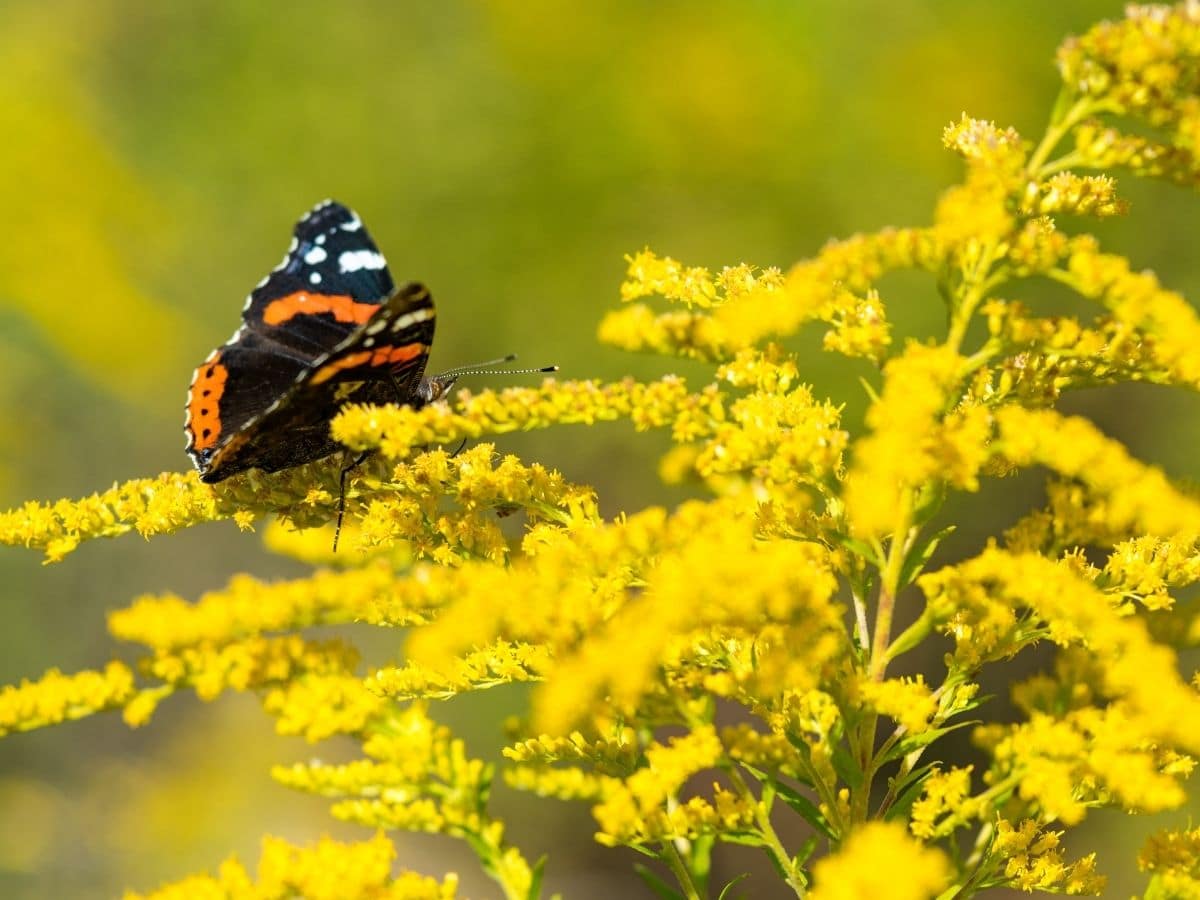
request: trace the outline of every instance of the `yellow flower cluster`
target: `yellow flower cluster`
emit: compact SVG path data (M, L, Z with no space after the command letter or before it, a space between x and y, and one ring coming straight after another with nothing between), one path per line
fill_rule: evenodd
M551 665L551 654L543 646L497 641L488 646L454 659L451 671L437 671L411 663L401 667L386 667L376 670L366 682L368 689L381 696L393 699L448 698L457 694L507 683L539 680Z
M1144 896L1150 900L1154 898L1189 898L1200 896L1200 828L1181 831L1163 830L1150 836L1138 857L1138 864L1141 869L1151 873L1150 883Z
M1013 887L1029 893L1035 890L1073 895L1096 895L1102 893L1108 880L1095 872L1096 858L1094 852L1072 863L1064 863L1059 845L1061 833L1040 829L1035 821L1026 819L1017 827L1002 818L997 825L992 851L995 857L1004 861L1002 872L1007 883Z
M672 299L690 298L689 305L714 308L709 311L672 311L657 315L645 304L635 304L606 316L598 330L601 341L632 351L650 351L714 361L726 360L768 338L790 335L813 318L833 325L825 340L826 349L881 360L890 343L890 330L879 294L872 292L873 283L889 270L918 267L934 270L942 259L942 248L929 230L889 229L874 235L862 235L827 245L815 259L796 265L781 281L771 269L757 276L747 266L728 269L715 279L706 269L686 268L669 259L660 259L645 251L633 259L626 299L656 294ZM718 282L725 287L719 303L703 303L695 296L715 296ZM730 273L736 273L736 289L730 286ZM651 277L638 276L633 265Z
M480 855L485 868L499 882L507 898L527 898L537 874L516 849L503 843L503 825L488 816L485 808L492 767L467 756L463 742L452 738L448 730L429 719L423 706L416 703L382 723L362 745L367 758L340 765L316 763L276 768L272 774L282 784L336 800L331 811L336 817L379 828L446 833L467 839Z
M7 685L0 689L0 735L37 728L87 716L100 711L123 708L135 697L136 691L133 672L123 663L111 662L102 671L86 670L66 676L54 668L35 681L24 680L17 686Z
M970 616L1016 624L1011 613L1006 617L1001 610L1025 607L1040 621L1039 632L1064 647L1082 643L1101 665L1104 690L1110 696L1125 700L1140 735L1194 752L1200 752L1200 696L1179 678L1174 652L1152 640L1142 621L1122 616L1099 589L1064 565L1033 554L1011 554L991 548L972 560L921 577L919 583L936 615L954 629L959 611L969 611ZM971 664L996 652L1013 653L1022 645L998 628L987 632L997 643L972 653ZM1033 623L1025 622L1022 627L1032 632ZM970 636L978 644L980 634Z
M139 598L128 607L109 614L109 631L117 638L142 644L154 650L168 652L199 644L217 645L268 632L292 631L314 626L351 622L366 615L367 610L394 591L398 576L389 565L377 561L347 572L320 571L307 578L271 583L245 575L235 576L224 589L206 594L192 605L175 595ZM427 619L429 611L410 606L394 620L396 625L419 624Z
M939 896L950 880L951 870L947 859L941 851L923 845L909 837L900 825L876 822L864 825L853 833L836 853L819 861L814 868L814 888L808 896L814 900L858 900L869 897L888 897L897 900L927 900Z
M353 844L323 838L313 847L295 847L282 840L269 837L264 839L256 879L235 858L224 862L216 876L197 875L146 894L127 892L124 900L288 900L297 896L311 900L453 900L457 895L457 876L449 873L441 881L409 871L392 874L396 848L382 833L369 840Z
M693 838L713 829L736 830L754 821L755 813L751 802L714 784L712 801L696 795L682 802L677 796L687 780L698 773L717 766L724 757L721 742L712 726L701 726L687 735L671 739L668 745L654 743L645 749L646 764L622 782L616 782L593 811L600 828L597 839L604 844L640 845L681 838Z

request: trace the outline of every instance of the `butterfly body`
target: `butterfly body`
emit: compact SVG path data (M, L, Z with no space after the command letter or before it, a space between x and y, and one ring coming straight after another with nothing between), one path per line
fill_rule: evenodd
M344 403L400 403L418 408L441 394L443 386L423 377L436 322L432 297L424 287L413 282L396 289L384 260L357 215L343 205L328 200L303 217L295 227L294 239L282 263L264 278L246 300L239 329L195 370L189 392L185 420L186 449L204 482L213 483L252 468L272 472L320 459L344 448L330 437L329 423Z

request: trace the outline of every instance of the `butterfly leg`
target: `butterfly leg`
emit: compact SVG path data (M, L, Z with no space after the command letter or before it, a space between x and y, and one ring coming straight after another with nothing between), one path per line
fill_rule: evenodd
M456 449L450 454L450 458L457 457L461 453L464 448L466 444L468 439L464 437Z
M340 472L339 487L338 512L332 551L336 554L345 511L345 502L346 480L350 472L363 463L375 451L367 450L359 453L353 461L343 467Z

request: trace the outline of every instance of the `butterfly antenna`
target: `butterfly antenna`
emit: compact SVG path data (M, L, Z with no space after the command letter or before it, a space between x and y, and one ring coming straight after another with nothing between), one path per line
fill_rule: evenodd
M484 362L478 362L471 366L460 366L439 373L431 379L435 382L454 383L456 379L469 374L539 374L547 372L558 372L558 366L539 366L535 368L491 368L514 360L518 357L514 352L506 356Z
M555 365L520 369L495 369L491 367L513 361L518 357L514 354L510 354L504 357L481 363L451 369L433 376L432 380L442 382L451 381L463 375L481 374L514 375L550 373L559 371L559 367Z

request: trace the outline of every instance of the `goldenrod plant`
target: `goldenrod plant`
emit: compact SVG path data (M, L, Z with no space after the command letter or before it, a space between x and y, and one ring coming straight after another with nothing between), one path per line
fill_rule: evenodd
M546 866L513 846L488 802L495 778L545 799L589 804L600 844L638 850L649 887L661 898L756 896L754 882L715 883L711 855L722 842L757 847L798 898L969 898L997 888L1095 895L1105 890L1104 860L1063 836L1098 808L1161 816L1162 829L1139 852L1148 898L1200 897L1200 833L1181 811L1200 744L1200 679L1182 674L1177 649L1200 641L1193 605L1177 594L1200 577L1200 499L1084 420L1055 409L1064 392L1134 381L1200 388L1200 318L1184 298L1080 228L1087 218L1127 214L1115 175L1200 184L1200 2L1175 5L1135 7L1060 46L1061 95L1037 139L965 114L944 129L944 145L965 159L965 178L938 199L931 226L883 229L832 243L786 272L738 264L715 273L644 250L631 255L620 308L600 323L600 339L620 348L700 360L711 376L607 383L547 380L539 387L467 393L424 408L345 407L332 426L348 454L375 451L348 484L342 552L329 552L341 462L334 458L268 476L254 470L209 487L189 472L133 481L81 500L29 504L0 516L0 540L62 560L83 541L136 531L147 538L227 517L246 530L265 517L268 546L315 567L308 577L268 584L243 574L192 604L176 596L144 597L110 616L111 635L144 648L138 662L67 674L57 671L0 691L0 734L35 729L110 710L139 727L175 692L255 691L281 734L356 740L361 755L348 763L281 762L272 774L281 784L328 798L334 817L370 828L362 842L295 846L267 837L257 868L236 862L132 898L446 898L456 895L454 874L409 872L388 834L431 831L467 843L505 898L540 898ZM619 419L671 434L662 477L692 487L695 500L603 518L593 492L540 465L497 453L490 435ZM938 565L937 548L951 527L944 498L1035 465L1049 472L1046 502L962 561ZM816 397L786 339L814 320L826 323L825 349L875 363L864 435L853 439L841 420L843 398ZM499 767L471 757L437 715L458 694L529 681L529 712L506 733ZM946 305L946 331L900 344L892 338L880 277L901 268L928 273L930 302ZM306 631L355 621L395 630L396 663L364 671L353 645ZM1054 647L1052 662L1010 685L1014 717L980 691L980 679L1039 644ZM1050 279L1093 304L1087 317L1045 316L1019 298L1029 279ZM960 765L943 740L961 729L986 763ZM912 659L938 660L912 675Z

